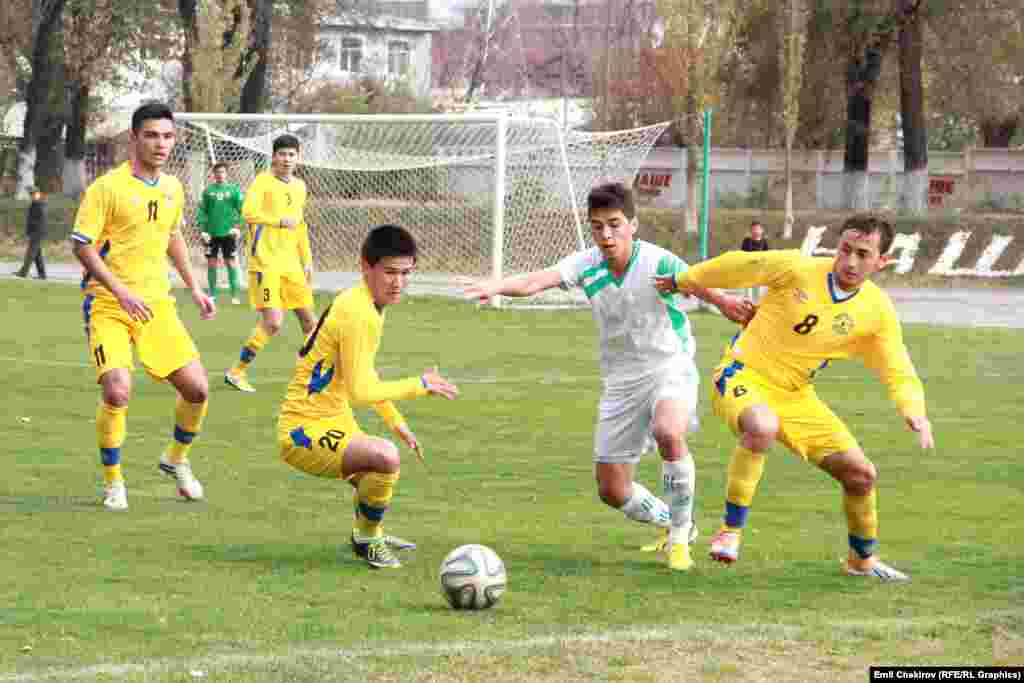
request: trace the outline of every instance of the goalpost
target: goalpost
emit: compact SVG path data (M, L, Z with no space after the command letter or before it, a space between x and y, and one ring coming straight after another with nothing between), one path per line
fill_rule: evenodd
M305 180L309 193L305 214L318 278L333 290L352 285L359 276L359 248L367 232L377 224L394 223L409 228L421 248L411 292L457 295L456 276L501 277L550 266L563 257L590 244L585 213L585 196L594 183L617 180L631 184L644 158L667 124L607 133L566 132L553 120L513 118L501 113L449 115L265 115L176 113L179 140L165 170L183 181L187 199L185 236L198 263L204 260L194 218L195 208L216 161L228 164L228 179L246 189L256 174L270 168L272 139L289 132L303 142L297 175ZM573 298L562 293L532 303L569 304Z

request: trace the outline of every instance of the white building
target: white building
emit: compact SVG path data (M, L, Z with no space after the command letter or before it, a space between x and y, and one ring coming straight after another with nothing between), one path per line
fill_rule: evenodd
M403 12L404 16L352 10L338 13L325 19L320 28L321 59L315 72L322 79L344 82L357 82L360 78L368 76L390 82L405 79L418 97L430 96L431 86L432 37L440 29L440 25L427 19L408 15L420 12ZM427 17L427 3L421 0L405 3L378 3L380 10L394 10L406 5L412 8L424 7L422 16Z

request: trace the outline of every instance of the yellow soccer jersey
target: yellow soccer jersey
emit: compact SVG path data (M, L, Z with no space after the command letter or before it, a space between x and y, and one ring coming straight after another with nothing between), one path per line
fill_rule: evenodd
M294 176L286 183L269 172L259 173L246 191L242 211L243 217L249 227L249 271L254 272L270 270L289 273L302 272L304 267L312 264L307 229L304 220L304 212L307 196L306 186L303 180ZM291 228L280 227L281 220L287 217L293 219L298 224Z
M71 238L75 242L94 245L110 270L128 289L148 302L168 298L170 290L168 248L171 233L179 229L183 216L184 194L180 180L170 175L162 173L154 184L135 176L129 161L98 178L87 190L78 210ZM83 278L82 288L99 299L114 297L108 290L86 274Z
M302 423L341 415L358 406L371 405L392 429L403 422L403 418L391 401L416 397L428 394L418 376L396 381L381 381L375 369L375 359L381 340L384 318L373 303L371 293L364 283L338 295L321 317L300 351L294 376L288 386L280 417L279 432L285 434Z
M869 280L852 296L844 300L837 298L832 271L833 259L808 257L794 251L730 252L694 266L676 277L681 290L690 282L709 288L766 286L769 290L760 303L755 318L730 342L726 355L748 366L781 388L795 390L808 384L820 370L836 359L858 358L878 374L889 390L890 396L904 416L919 416L925 413L923 389L903 341L901 327L894 307L888 295Z

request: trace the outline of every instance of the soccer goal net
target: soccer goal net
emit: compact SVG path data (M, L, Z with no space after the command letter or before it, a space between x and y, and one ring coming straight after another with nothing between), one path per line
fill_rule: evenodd
M501 277L547 267L590 243L585 211L587 193L596 183L616 180L631 184L642 161L667 124L622 131L602 133L566 131L549 119L514 119L501 114L431 115L250 115L178 114L178 143L166 170L183 180L188 200L186 237L198 261L202 261L201 241L194 220L195 205L210 180L213 163L227 163L229 180L245 189L257 173L270 169L272 141L287 132L302 140L299 175L308 187L306 218L319 281L334 290L349 285L358 278L360 247L367 232L376 225L393 222L410 230L420 245L412 292L457 295L456 276ZM544 303L569 303L570 295L543 298Z

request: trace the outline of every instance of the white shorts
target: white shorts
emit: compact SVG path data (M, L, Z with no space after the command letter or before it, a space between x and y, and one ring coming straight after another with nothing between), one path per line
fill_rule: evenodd
M657 374L653 379L626 390L607 386L599 404L594 446L594 461L598 463L625 464L636 464L642 455L654 446L652 428L657 402L664 400L680 400L687 408L690 418L686 431L690 433L696 430L697 422L696 412L699 392L699 378L697 370L692 361L687 359L686 363L676 366L676 370Z

